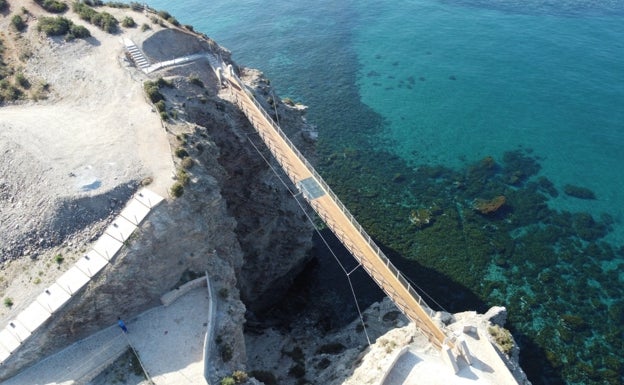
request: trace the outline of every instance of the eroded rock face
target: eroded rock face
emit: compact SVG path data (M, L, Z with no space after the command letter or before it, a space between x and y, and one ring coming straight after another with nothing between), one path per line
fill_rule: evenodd
M187 103L186 112L191 120L197 123L196 135L207 135L213 139L220 151L218 162L225 172L218 176L230 213L237 223L235 231L244 254L244 262L238 278L242 301L253 311L264 309L277 301L303 267L307 252L312 247L311 236L313 229L299 203L292 195L297 192L243 114L233 105L218 99L209 100L205 105L194 106ZM306 124L301 115L301 110L287 106L278 101L273 101L279 104L278 113L281 118L282 127L300 148L310 148L303 135ZM258 98L263 102L270 98L267 82L258 71L244 69L242 80L255 85ZM212 103L216 109L205 108ZM307 209L307 204L303 201L302 206ZM227 93L219 96L228 97Z

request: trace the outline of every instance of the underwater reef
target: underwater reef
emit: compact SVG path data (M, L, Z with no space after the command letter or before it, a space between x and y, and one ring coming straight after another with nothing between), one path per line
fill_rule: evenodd
M620 272L624 259L624 247L609 244L603 239L611 230L615 220L606 213L561 211L548 207L549 200L559 195L557 188L540 170L538 159L528 150L509 151L499 160L489 157L478 160L462 169L427 165L409 166L396 155L381 151L372 152L353 148L335 149L321 156L319 168L331 186L368 232L385 248L428 269L432 269L467 288L488 306L503 305L509 310L509 326L521 345L521 363L534 384L576 383L591 384L624 384L624 365L621 355L624 350L624 277ZM410 277L420 284L451 312L465 310L480 304L464 303L462 294L444 290L445 282L427 282L427 277L415 273ZM563 192L573 198L592 199L594 193L583 187L566 185Z

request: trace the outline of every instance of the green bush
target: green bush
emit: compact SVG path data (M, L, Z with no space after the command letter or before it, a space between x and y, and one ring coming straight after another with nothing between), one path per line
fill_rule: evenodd
M80 18L87 21L105 31L109 33L115 33L118 29L119 22L114 16L106 12L98 12L85 3L81 3L75 2L73 5L73 10L78 14Z
M53 13L61 13L65 12L68 8L67 4L57 0L36 0L34 1L47 11Z
M6 297L4 300L4 305L9 308L11 308L14 304L13 299L9 297Z
M235 385L236 383L233 377L227 376L222 379L221 378L220 385Z
M91 36L90 32L86 27L79 25L75 25L75 24L70 27L70 33L77 38L87 38Z
M497 325L492 326L488 327L488 331L502 351L506 354L509 354L513 348L514 344L513 338L508 330L501 327Z
M178 148L176 148L175 153L176 156L180 158L183 158L188 156L189 155L187 151L184 148L180 147Z
M22 97L23 93L20 89L13 85L9 83L7 79L2 79L4 80L0 80L0 101L15 101Z
M42 17L40 18L37 26L37 30L43 32L48 36L60 36L64 35L69 32L72 22L64 17L59 16L57 17Z
M151 81L146 81L144 84L144 89L149 99L152 103L156 103L162 100L164 100L164 96L159 91L160 87L159 87L158 83Z
M178 169L177 173L176 174L176 178L180 184L181 183L184 187L184 185L187 185L190 180L190 177L188 173L183 169Z
M161 77L157 79L156 83L159 87L160 88L165 87L172 88L173 86L173 82L165 79Z
M248 380L248 376L246 372L239 370L237 370L233 372L232 376L235 381L236 384L241 384L247 381Z
M143 25L142 23L141 30L144 32L151 29L151 28L148 24L144 23Z
M184 191L184 188L182 184L178 182L175 182L172 186L170 190L172 196L176 198L181 197Z
M106 5L113 8L121 8L123 9L130 8L131 5L129 4L118 2L108 2Z
M22 18L22 17L18 15L14 15L11 20L11 24L16 30L21 32L22 31L26 28L26 24Z
M166 11L162 10L157 12L158 16L162 18L163 19L168 19L172 17L173 16Z
M164 100L160 100L154 104L158 112L161 112L166 111L166 106Z
M181 162L181 165L183 169L188 170L192 168L194 164L192 158L188 156L186 157L184 157Z
M128 28L132 28L136 27L136 23L132 17L126 16L122 21L121 23L123 27Z
M144 10L144 6L141 3L137 2L130 2L130 8L135 11L142 11Z
M31 86L31 85L28 79L21 73L17 73L15 77L15 79L18 85L25 89L29 89Z
M60 254L57 254L54 258L56 263L59 264L60 264L64 261L64 257Z
M90 21L93 16L97 13L94 9L83 3L75 2L72 7L73 11L77 13L80 18L86 21Z
M181 26L180 25L180 23L178 22L176 18L172 17L165 19L170 23L177 27Z

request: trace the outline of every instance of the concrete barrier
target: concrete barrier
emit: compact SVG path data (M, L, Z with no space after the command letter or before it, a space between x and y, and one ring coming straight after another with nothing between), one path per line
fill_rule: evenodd
M377 385L383 385L387 378L389 374L392 370L400 358L409 350L409 346L404 346L393 358L388 368L381 377L377 383Z
M216 305L216 299L210 282L208 273L206 271L206 277L205 277L209 300L208 323L207 329L204 341L204 350L203 354L204 368L204 375L207 384L210 384L210 374L211 370L210 365L210 359L212 348L212 344L215 325Z
M164 294L161 298L161 302L164 306L168 306L181 296L196 288L203 287L207 285L205 276L188 282L182 285L178 288Z

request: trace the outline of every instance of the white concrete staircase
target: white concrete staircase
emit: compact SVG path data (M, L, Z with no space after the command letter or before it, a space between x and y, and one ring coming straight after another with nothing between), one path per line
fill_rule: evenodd
M150 63L143 53L136 45L133 41L128 39L124 39L124 44L133 61L137 66L139 68L144 71L150 66Z

